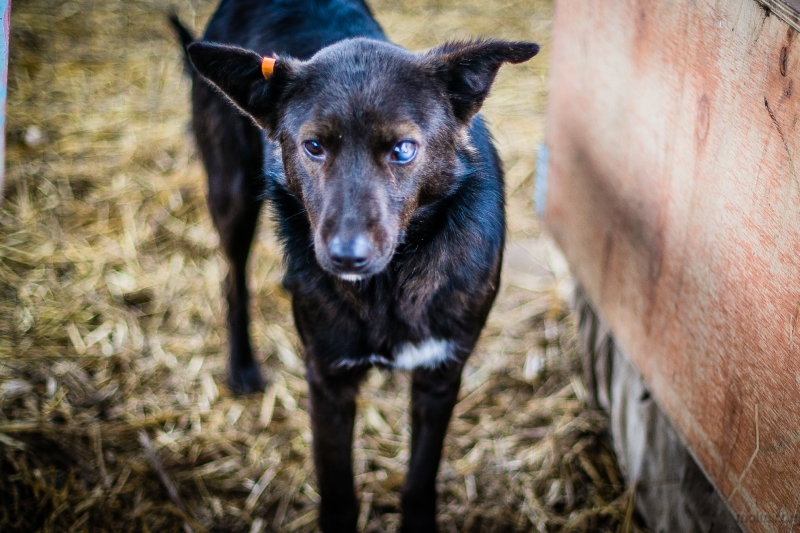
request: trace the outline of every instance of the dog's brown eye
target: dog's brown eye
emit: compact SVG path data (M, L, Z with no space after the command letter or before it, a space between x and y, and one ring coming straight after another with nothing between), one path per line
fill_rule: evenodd
M417 151L417 144L413 141L405 140L399 142L394 146L390 155L390 159L394 162L403 163L407 163L414 159Z
M306 152L311 156L315 158L320 158L324 156L325 152L319 142L314 140L307 140L303 142L303 146Z

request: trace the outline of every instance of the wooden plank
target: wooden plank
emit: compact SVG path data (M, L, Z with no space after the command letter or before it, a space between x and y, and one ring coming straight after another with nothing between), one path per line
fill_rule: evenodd
M749 531L800 531L800 173L800 42L796 32L753 0L561 0L556 3L547 127L550 158L545 221L593 302L648 381L658 401L687 440L697 459Z
M800 31L800 0L757 0L763 5L767 7L773 13L795 29L795 30Z
M610 419L609 428L622 473L629 484L636 487L635 507L648 529L655 532L705 533L713 532L738 533L742 531L723 499L713 488L666 416L654 400L641 375L621 349L609 328L597 315L578 285L574 299L574 309L578 330L578 344L583 360L584 375L590 402L608 412Z

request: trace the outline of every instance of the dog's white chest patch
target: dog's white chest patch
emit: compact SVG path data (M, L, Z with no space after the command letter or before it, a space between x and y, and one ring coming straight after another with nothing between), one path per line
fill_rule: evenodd
M395 349L393 361L382 355L374 354L362 359L341 359L335 365L339 367L350 368L366 364L379 365L399 370L412 370L417 367L434 368L440 364L454 357L452 345L449 341L430 338L418 344L404 343Z
M444 362L452 357L452 346L447 340L429 338L421 343L416 345L409 343L402 344L395 353L394 367L401 370L411 370L417 367L433 368Z

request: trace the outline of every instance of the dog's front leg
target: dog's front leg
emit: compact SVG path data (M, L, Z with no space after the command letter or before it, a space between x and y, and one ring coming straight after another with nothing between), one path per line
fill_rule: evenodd
M436 532L436 479L442 452L444 439L457 397L464 363L450 361L435 369L417 368L412 375L412 424L410 464L402 492L402 532L411 533Z
M317 363L313 357L308 357L307 378L309 389L314 458L318 487L321 499L319 510L319 527L325 533L351 533L357 530L358 506L355 493L352 465L352 447L356 402L359 384L365 373L364 369L354 369L333 374Z

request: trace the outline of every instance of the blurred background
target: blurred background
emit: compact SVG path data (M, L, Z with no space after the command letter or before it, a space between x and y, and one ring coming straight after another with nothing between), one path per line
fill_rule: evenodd
M264 216L251 257L252 335L269 387L265 394L236 398L226 389L225 307L219 290L226 268L205 204L205 178L189 133L189 81L184 74L179 47L166 22L170 7L157 0L93 1L18 0L12 7L7 130L7 184L0 210L0 531L243 532L315 530L316 502L303 365L282 280L281 254L268 216ZM586 407L568 302L571 283L565 264L541 231L531 204L536 147L542 140L552 8L551 0L398 1L378 0L370 4L391 40L420 51L452 38L486 36L539 42L543 51L527 64L503 67L484 109L506 166L509 203L509 242L500 294L477 350L467 367L458 406L448 433L440 474L440 524L442 531L634 531L632 492L625 489L606 435L606 415ZM354 455L362 531L394 531L399 523L399 492L408 455L407 375L373 371L361 394ZM173 6L185 23L200 35L216 3L194 0Z

